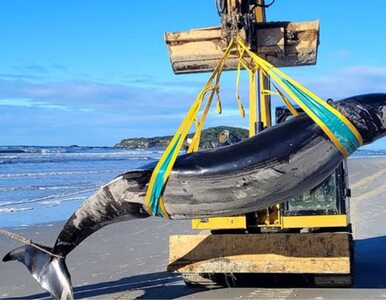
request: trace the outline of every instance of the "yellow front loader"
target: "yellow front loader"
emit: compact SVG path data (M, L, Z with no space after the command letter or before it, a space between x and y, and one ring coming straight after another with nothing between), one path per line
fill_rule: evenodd
M310 191L287 202L245 215L192 220L192 227L202 234L171 236L168 271L183 273L185 282L190 285L209 285L229 282L226 278L244 274L264 274L268 276L297 275L305 276L317 285L340 286L351 285L352 257L352 241L349 214L349 201L350 191L348 186L346 161L321 184ZM165 38L168 48L173 71L177 74L212 71L222 57L229 41L240 35L248 44L249 49L277 67L310 65L316 63L319 40L319 21L298 23L286 22L266 22L265 9L269 6L262 0L217 0L217 7L221 20L221 26L196 29L184 32L165 33ZM270 90L270 79L260 72L252 76L250 87L249 118L249 132L251 136L272 125L271 96L265 91ZM278 107L275 112L276 123L283 122L290 117L292 107ZM224 67L225 70L236 70L238 66L238 54L231 54Z

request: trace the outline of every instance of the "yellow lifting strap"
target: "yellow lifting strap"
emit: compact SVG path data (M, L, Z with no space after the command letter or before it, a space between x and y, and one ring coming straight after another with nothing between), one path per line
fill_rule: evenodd
M190 108L186 116L166 149L162 155L153 172L149 183L145 205L150 214L169 218L168 214L162 199L164 188L176 159L191 127L194 122L197 128L188 152L198 151L201 132L215 94L217 95L217 110L221 113L221 105L219 93L219 81L225 63L231 51L236 48L239 58L236 82L236 97L241 115L245 117L245 111L239 96L239 87L241 67L249 71L250 84L251 90L256 84L256 72L259 71L269 76L278 85L274 85L280 97L294 116L298 113L286 96L287 95L297 103L307 115L311 117L321 128L341 152L346 157L357 149L363 142L361 135L358 131L345 116L304 87L275 67L249 50L241 36L230 42L223 55L210 77ZM197 117L208 91L210 92L200 120ZM250 90L250 102L256 102L256 90L254 89L253 96ZM274 92L266 90L262 93L274 93ZM280 90L284 91L286 95Z
M241 59L239 63L238 63L236 79L236 94L235 94L238 105L239 110L240 112L240 114L244 119L245 115L245 110L242 103L241 99L239 95L239 87L241 74L241 70L242 64ZM242 58L242 56L244 52L243 50L240 55Z
M262 69L283 91L293 99L314 122L319 125L324 132L341 152L346 157L356 150L360 146L363 144L363 139L358 131L346 117L337 110L300 84L248 49L244 41L241 37L236 37L236 45L239 51L244 51L251 61L248 65L248 69L257 70ZM246 61L246 57L240 59Z
M276 95L280 97L282 101L286 106L289 110L292 116L295 116L300 114L284 94L278 89L276 85L272 83L276 90L276 92L269 90L262 90L263 94L268 95Z
M197 150L198 146L200 130L202 127L207 114L209 110L209 106L215 93L219 86L219 78L227 58L232 50L233 42L230 42L222 58L217 65L204 87L198 95L183 121L155 167L150 180L147 192L145 205L149 213L156 216L161 216L165 218L169 218L169 216L163 202L162 196L164 189L164 187L168 179L175 161L178 155L188 133L193 123L197 121L197 117L205 97L208 91L212 91L209 96L207 105L204 111L202 120L198 122L198 127L196 133L196 137L193 138L194 142L189 149L189 151ZM216 77L216 81L214 85L211 84Z
M213 87L209 96L200 120L199 122L198 120L198 126L196 126L196 131L193 137L191 144L190 144L187 152L189 153L198 151L200 142L202 129L204 124L211 105L215 91L216 91L216 87Z

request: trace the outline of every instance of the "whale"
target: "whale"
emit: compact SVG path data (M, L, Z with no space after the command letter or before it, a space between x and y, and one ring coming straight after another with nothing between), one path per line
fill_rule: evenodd
M345 158L320 127L305 114L300 114L287 121L268 128L254 136L232 145L181 155L177 158L163 192L164 205L171 219L185 219L237 215L251 212L284 202L316 186L326 179ZM12 250L4 256L3 262L17 260L25 265L35 279L56 299L73 299L71 277L64 261L68 254L90 235L107 225L128 220L151 217L145 205L147 188L156 162L154 162L116 177L83 202L67 221L59 234L53 248L32 243ZM355 96L332 103L333 107L343 114L354 126L362 137L365 146L386 135L386 94L378 93Z

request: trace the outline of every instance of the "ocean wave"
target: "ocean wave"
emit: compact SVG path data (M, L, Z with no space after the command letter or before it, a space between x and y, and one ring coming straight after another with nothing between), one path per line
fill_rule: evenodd
M5 192L24 191L35 191L54 190L58 190L75 189L81 187L88 187L91 185L89 184L78 184L76 185L63 185L43 186L37 186L31 185L33 186L12 186L0 187L0 192Z
M44 201L40 202L40 205L44 207L54 207L59 206L65 202L84 200L84 197L76 196L78 197L70 197L64 198L60 200ZM34 206L36 207L0 207L0 214L13 213L21 212L26 211L30 211L35 209L38 207ZM13 205L18 205L21 203L13 203Z
M33 210L33 207L25 207L19 208L11 207L9 208L0 208L0 213L13 213L17 212Z
M41 204L44 205L48 206L49 207L53 207L58 206L64 202L62 201L56 200L52 200L50 201L42 201ZM78 196L77 198L79 198Z
M123 148L101 147L47 147L25 146L0 146L0 154L19 154L23 155L36 154L45 154L56 155L61 154L65 155L69 154L92 155L116 155L123 154L127 155L136 154L162 153L159 148L149 148L145 149L137 148Z
M128 151L124 152L85 152L73 153L57 152L29 153L25 153L18 155L18 157L27 156L25 157L38 156L35 154L44 154L47 156L51 156L56 157L54 156L67 157L85 157L83 156L98 157L119 156L143 155L156 154L160 154L157 152L147 151L145 152Z
M55 176L76 175L95 174L125 172L124 171L126 170L109 169L107 170L99 170L79 171L61 171L41 172L22 173L18 173L10 174L12 173L6 174L0 174L0 178L24 177L32 177L51 176Z
M70 198L71 200L75 196L92 192L93 192L100 186L95 186L95 187L87 189L80 190L72 193L63 193L50 195L43 197L29 199L25 199L13 201L3 202L0 203L0 208L2 207L6 207L10 205L20 205L24 204L41 203L45 201L51 200L60 201L66 201ZM84 196L79 198L84 199Z
M57 149L59 148L54 149L36 148L0 148L0 154L37 154L56 153L64 153L67 151L64 149Z
M371 150L363 149L359 149L353 153L352 157L385 157L386 155L386 150Z
M111 153L77 153L75 154L69 153L65 154L51 155L43 155L41 154L37 155L25 154L17 156L4 155L0 155L0 165L16 164L20 164L53 163L59 163L82 162L111 161L136 161L141 160L146 161L159 159L161 153L137 153L133 154Z
M97 158L69 158L71 159L65 158L54 158L42 159L40 156L39 158L35 160L31 159L23 159L19 158L12 160L6 160L0 161L0 164L4 165L17 164L38 164L59 163L65 163L80 162L89 163L103 161L128 161L128 159L127 158L119 157ZM130 160L139 160L142 158L130 158ZM149 160L146 158L142 160Z
M11 155L1 155L1 157L0 155L1 159L5 159L9 160L12 159L16 159L20 157L21 156Z
M12 150L13 149L0 149L0 154L11 154L26 153L24 150L20 150L16 149Z

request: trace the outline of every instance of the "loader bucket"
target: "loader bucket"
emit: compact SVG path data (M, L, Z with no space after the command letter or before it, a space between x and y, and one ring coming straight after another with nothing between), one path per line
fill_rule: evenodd
M277 67L308 65L315 64L317 59L317 50L319 43L319 21L295 23L291 22L276 22L260 23L256 24L256 30L255 45L250 45L251 49L260 56ZM213 70L216 65L223 55L223 52L227 46L227 42L222 34L220 25L216 27L201 28L182 32L165 33L165 38L173 70L175 74L206 72ZM237 69L238 61L236 53L231 54L225 65L224 70L233 70Z

